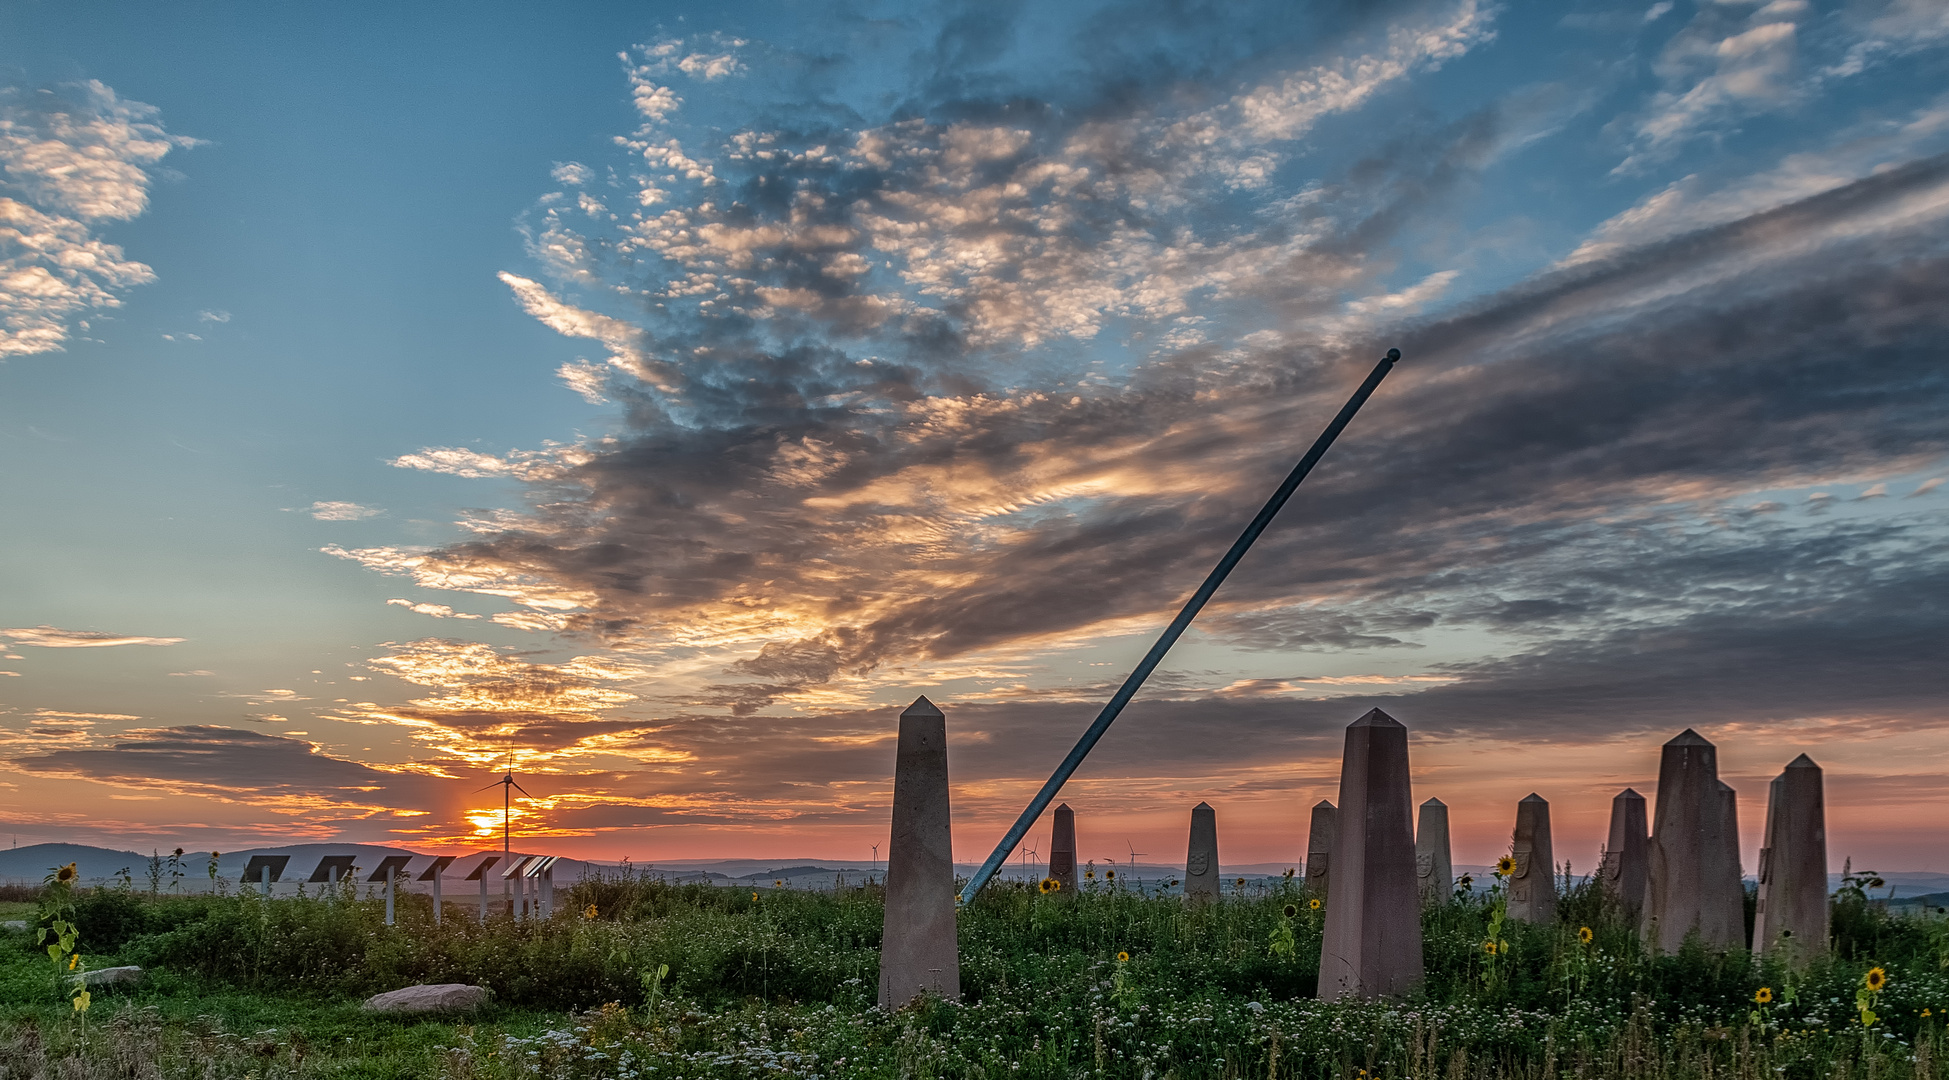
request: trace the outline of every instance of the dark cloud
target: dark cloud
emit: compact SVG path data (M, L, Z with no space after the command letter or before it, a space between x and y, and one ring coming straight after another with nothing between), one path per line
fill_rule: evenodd
M235 801L304 804L333 809L413 805L432 792L433 778L415 774L390 772L322 753L313 745L300 740L208 725L192 725L123 732L107 746L53 750L10 757L9 766L30 773L163 788Z
M1944 688L1905 658L1944 629L1927 610L1874 624L1848 605L1890 580L1923 591L1939 517L1888 518L1872 536L1845 514L1783 516L1753 493L1921 468L1949 451L1945 430L1949 158L1927 158L1736 221L1548 271L1430 320L1381 316L1415 302L1373 295L1402 254L1392 246L1508 148L1510 118L1494 105L1442 123L1410 114L1374 133L1373 150L1294 197L1264 183L1321 106L1275 76L1310 56L1269 40L1263 66L1223 82L1188 48L1171 96L1122 95L1106 76L1090 110L1002 94L989 77L1013 24L947 21L925 66L942 76L907 120L844 133L776 132L720 159L710 197L628 227L613 262L556 268L602 274L646 297L629 331L569 329L610 345L628 427L535 479L531 515L412 563L427 584L488 583L530 599L573 598L559 628L624 649L656 651L704 626L749 649L687 702L751 718L783 698L875 671L1019 650L1163 617L1176 607L1381 349L1398 342L1408 358L1218 598L1202 632L1248 651L1350 650L1415 646L1433 629L1473 634L1492 658L1449 666L1455 681L1408 695L1440 724L1613 726L1673 702L1665 686L1688 686L1703 701L1839 710L1821 685L1874 683L1890 709ZM1106 41L1109 54L1142 55L1148 35L1199 10L1167 6ZM1229 715L1323 716L1356 700L1213 704ZM1350 51L1369 24L1351 10L1330 14ZM1103 339L1127 334L1126 371L1104 363ZM523 298L559 326L562 303ZM1463 17L1424 5L1414 18Z

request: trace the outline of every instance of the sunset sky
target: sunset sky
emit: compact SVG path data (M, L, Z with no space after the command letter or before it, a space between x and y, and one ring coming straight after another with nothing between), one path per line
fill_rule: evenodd
M208 849L336 838L450 850L499 836L499 762L536 795L514 820L526 847L591 858L866 858L887 833L896 713L924 693L948 713L957 860L976 862L1381 352L1405 359L1066 790L1088 858L1181 859L1190 806L1216 806L1225 862L1298 862L1310 805L1335 794L1343 727L1376 704L1410 726L1416 795L1451 805L1458 863L1491 861L1530 791L1552 801L1558 855L1589 869L1617 789L1654 793L1659 744L1689 725L1719 744L1753 868L1769 779L1802 751L1826 768L1830 857L1889 871L1949 866L1949 6L1944 0L1277 3L79 5L0 0L0 776L0 830L19 839Z

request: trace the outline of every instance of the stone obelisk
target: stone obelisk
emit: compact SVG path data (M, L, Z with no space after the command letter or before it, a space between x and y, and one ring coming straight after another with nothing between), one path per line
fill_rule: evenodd
M1754 952L1783 958L1792 966L1802 966L1826 952L1830 930L1824 821L1823 773L1818 765L1802 753L1770 785L1764 844L1760 856L1757 909L1753 939Z
M1436 798L1430 798L1420 806L1416 838L1416 861L1417 887L1424 904L1437 905L1449 902L1453 895L1453 873L1447 805Z
M1333 847L1338 828L1338 812L1332 801L1322 800L1312 808L1305 864L1305 885L1314 897L1324 901L1328 898Z
M1628 787L1614 797L1607 842L1601 860L1599 877L1603 887L1615 898L1627 918L1636 919L1642 915L1647 884L1648 837L1646 803L1643 796Z
M1535 792L1519 801L1511 851L1515 866L1509 882L1508 916L1519 921L1547 925L1555 922L1556 895L1549 804Z
M1056 808L1053 815L1053 825L1049 863L1049 876L1059 887L1058 895L1074 895L1077 889L1077 847L1074 811L1064 802Z
M1421 902L1416 888L1413 809L1409 771L1407 728L1381 710L1373 709L1347 728L1339 795L1338 829L1332 849L1332 868L1324 931L1318 991L1322 1000L1404 994L1420 984L1424 975L1421 929Z
M1184 885L1184 897L1189 901L1202 903L1218 899L1220 892L1220 875L1214 809L1202 801L1191 811Z
M901 714L899 721L890 847L887 869L878 1001L883 1008L897 1009L925 992L956 1000L960 993L949 805L949 779L944 714L923 695Z
M1736 820L1727 820L1734 801L1730 789L1717 780L1715 746L1690 728L1663 745L1652 833L1648 847L1648 881L1643 923L1645 940L1655 951L1676 952L1689 934L1697 932L1703 944L1720 949L1744 946L1743 895L1737 851Z

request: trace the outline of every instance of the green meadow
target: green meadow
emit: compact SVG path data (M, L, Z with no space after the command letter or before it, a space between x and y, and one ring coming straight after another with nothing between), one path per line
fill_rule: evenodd
M135 888L50 889L0 906L0 917L71 927L70 951L51 958L32 930L7 932L0 944L0 1079L121 1077L762 1078L1115 1078L1202 1080L1393 1077L1946 1078L1941 1018L1949 999L1949 924L1935 915L1889 915L1852 887L1836 897L1832 956L1797 973L1742 953L1649 955L1603 892L1566 878L1556 926L1503 923L1497 889L1425 913L1426 987L1412 999L1327 1004L1314 998L1322 912L1296 882L1246 887L1204 908L1139 889L1098 886L1055 898L1020 885L993 884L960 917L963 998L888 1013L874 1007L882 906L874 886L820 892L679 885L627 872L562 888L553 920L476 922L469 904L435 927L426 897L404 897L396 926L383 925L383 902L352 892L267 902L253 895L177 896ZM466 1018L399 1018L362 1012L368 994L443 981L488 986L492 1005ZM65 978L72 954L77 970L138 963L148 976L132 990L94 990L81 1010Z

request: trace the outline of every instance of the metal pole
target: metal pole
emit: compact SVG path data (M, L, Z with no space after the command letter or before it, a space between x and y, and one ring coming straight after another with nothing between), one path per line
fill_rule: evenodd
M385 925L390 926L395 924L394 884L397 872L389 869L386 882L385 905Z
M479 880L479 923L485 925L488 921L489 901L488 880L484 867Z
M1319 437L1176 616L1046 782L961 893L960 900L968 903L992 876L1141 686L1263 531L1400 358L1399 349L1390 349Z
M270 899L272 886L271 879L271 870L268 862L261 867L261 875L265 898Z
M442 876L436 864L436 868L432 880L433 920L436 927L442 923Z

